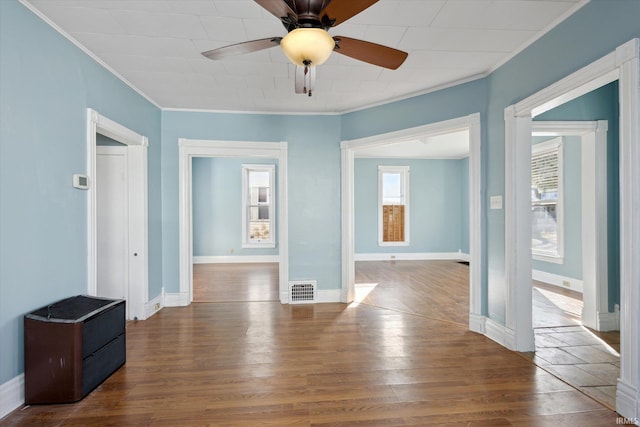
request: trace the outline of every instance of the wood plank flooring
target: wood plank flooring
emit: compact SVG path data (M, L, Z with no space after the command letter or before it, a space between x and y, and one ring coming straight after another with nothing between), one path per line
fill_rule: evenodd
M193 294L194 302L237 302L260 301L279 301L279 263L223 263L219 264L193 264Z
M615 409L617 380L620 369L620 341L619 332L596 332L581 325L582 295L576 292L533 281L533 315L536 351L531 357L533 362L612 409Z
M243 302L201 303L179 308L166 308L147 320L127 323L127 363L86 398L74 404L28 406L16 411L1 421L2 425L81 426L91 425L180 426L208 425L245 426L257 425L294 426L416 426L593 426L616 425L616 414L518 354L511 352L485 337L468 331L463 317L433 309L423 316L410 312L416 308L430 309L429 302L411 302L411 293L404 292L401 309L378 305L385 302L395 303L381 283L366 297L376 303L285 305L275 302ZM434 276L449 268L455 271L458 265L435 265ZM442 278L438 288L447 289Z
M360 261L355 263L355 278L357 298L367 304L452 322L468 327L469 297L469 266L455 261L439 261Z

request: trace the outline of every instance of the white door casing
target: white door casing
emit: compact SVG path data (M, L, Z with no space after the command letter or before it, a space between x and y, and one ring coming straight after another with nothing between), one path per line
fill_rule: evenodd
M640 266L637 261L640 255L640 120L640 39L633 39L619 47L613 52L566 77L520 102L505 109L505 201L506 205L505 262L507 282L507 297L505 303L507 318L506 331L512 331L515 338L512 350L529 351L534 349L531 324L521 317L531 306L531 299L513 297L530 291L531 284L530 209L521 209L525 198L517 195L523 191L529 197L530 163L522 163L522 159L530 152L532 118L542 113L617 80L619 89L620 221L620 319L621 363L616 395L616 411L625 418L636 420L640 418L640 343L638 332L640 321Z
M96 175L96 134L101 134L127 146L127 163L126 167L128 179L127 198L127 216L128 230L127 243L129 295L128 304L129 319L146 319L145 303L148 299L148 220L147 154L148 139L125 127L101 115L90 107L87 111L87 175L89 179L87 219L88 248L87 255L87 295L97 295L97 194L95 185Z

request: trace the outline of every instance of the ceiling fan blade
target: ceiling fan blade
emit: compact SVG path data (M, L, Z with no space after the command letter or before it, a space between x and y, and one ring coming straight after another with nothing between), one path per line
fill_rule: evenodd
M396 49L366 41L339 36L333 37L336 42L335 52L375 65L394 70L398 68L404 62L408 55L408 53Z
M278 45L283 37L273 37L271 38L267 38L244 42L223 47L203 52L202 55L213 60L217 60L229 57L258 51L270 48Z
M292 16L297 20L297 13L290 7L289 3L285 0L253 0L261 6L266 10L275 16L280 19Z
M333 22L331 26L336 26L368 8L377 2L379 0L332 0L324 10L320 14L320 18L321 22Z

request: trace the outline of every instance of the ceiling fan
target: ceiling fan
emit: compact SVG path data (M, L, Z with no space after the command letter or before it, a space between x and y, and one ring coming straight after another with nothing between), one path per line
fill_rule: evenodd
M262 7L281 21L288 33L283 37L272 37L244 42L202 52L205 57L215 60L223 59L232 56L264 50L279 45L290 61L296 65L296 93L307 93L311 96L315 79L315 67L325 62L333 51L367 63L395 70L404 62L408 55L406 52L374 43L342 36L330 36L328 30L351 18L376 3L379 0L254 0Z

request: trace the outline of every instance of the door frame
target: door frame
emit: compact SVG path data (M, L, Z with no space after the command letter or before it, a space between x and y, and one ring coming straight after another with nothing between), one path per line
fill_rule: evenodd
M278 216L277 220L279 271L279 294L281 303L287 303L289 299L288 280L288 193L287 189L288 175L287 159L288 155L287 142L254 142L232 141L196 140L182 138L178 139L179 156L179 294L164 302L166 306L188 306L193 300L193 240L192 201L192 158L197 157L226 157L269 158L278 160L278 182L276 191Z
M96 137L98 133L125 145L127 150L127 160L128 192L127 196L128 224L128 298L128 319L146 319L145 303L148 299L148 190L147 157L148 139L100 114L95 110L87 108L87 175L89 179L87 216L88 252L87 291L88 295L96 295L97 291L97 202L95 182L96 176Z
M408 140L426 136L434 136L462 130L469 130L469 237L470 264L469 279L469 329L474 332L485 333L485 322L482 313L482 268L483 262L481 226L482 220L481 149L481 134L480 113L475 113L468 116L453 119L394 132L341 142L342 160L342 285L341 301L347 303L353 302L355 295L355 209L354 203L355 188L355 153L360 149L388 145L403 140Z
M508 106L505 110L505 272L507 286L505 303L506 315L505 333L513 335L509 348L519 351L531 351L535 349L531 317L531 254L530 171L532 118L542 113L617 80L619 84L620 205L620 317L621 363L616 395L616 411L626 418L636 419L640 412L638 396L640 381L640 344L637 327L640 323L640 268L637 262L640 257L640 170L640 75L640 39L633 39L602 58L590 64L516 104Z
M582 291L583 299L582 324L594 330L603 331L618 330L619 320L616 313L608 313L608 271L607 182L607 139L608 123L605 119L599 121L532 121L532 135L555 136L578 136L581 141L581 195L582 229L581 233L582 251Z

